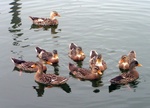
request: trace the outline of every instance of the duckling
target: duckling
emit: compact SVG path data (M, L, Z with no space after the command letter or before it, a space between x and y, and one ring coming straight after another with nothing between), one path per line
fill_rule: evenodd
M122 71L128 71L129 70L129 66L128 57L127 55L123 55L119 61L118 65L119 63L119 69Z
M42 68L44 67L38 62L37 62L30 67L34 68L38 68L37 72L36 72L34 77L35 81L42 84L55 86L58 85L65 84L68 80L69 78L64 77L53 74L47 74L43 73Z
M92 50L90 53L90 62L89 60L90 67L97 66L99 66L102 72L103 72L107 69L107 65L105 61L103 59L102 55L97 53L96 51Z
M71 43L69 46L69 51L68 56L73 60L77 62L78 61L83 61L85 59L85 55L81 47L76 45L77 44Z
M11 58L11 59L14 64L16 68L22 71L32 73L37 71L39 69L35 68L31 68L31 65L35 64L35 62L29 61L20 60L15 58ZM46 72L47 71L47 67L46 67L45 63L40 63L39 61L39 63L44 66L42 68L43 72Z
M100 79L100 77L102 74L102 72L101 72L99 67L97 66L91 68L93 69L89 70L84 68L80 68L75 65L71 63L69 63L69 68L70 72L74 77L84 80L93 80Z
M59 12L53 11L52 11L50 15L50 18L42 18L29 16L33 22L33 24L43 26L49 26L54 25L58 25L58 19L57 21L56 16L60 17L61 16L57 13Z
M141 66L143 65L139 64L137 60L132 60L132 61L129 66L129 71L126 73L122 73L121 75L117 76L114 78L110 80L111 84L127 84L136 80L139 78L139 74L136 69L135 67L137 66Z
M131 60L136 60L136 52L132 50L132 51L129 52L128 56L128 60L129 64L133 61Z
M58 55L57 50L53 50L53 52L49 52L41 48L37 47L35 48L37 49L35 49L37 53L37 57L42 60L48 63L53 65L58 63L59 62L59 58Z
M134 51L130 51L128 55L123 55L120 59L118 63L119 64L119 68L122 72L130 70L129 69L129 64L130 64L132 60L136 60L136 52Z

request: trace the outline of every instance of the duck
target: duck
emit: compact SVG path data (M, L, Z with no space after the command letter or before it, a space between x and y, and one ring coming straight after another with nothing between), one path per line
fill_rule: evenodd
M70 43L69 46L69 51L68 55L72 60L76 62L81 61L83 61L85 58L86 57L82 49L82 47L78 46L74 43Z
M130 70L129 69L129 65L128 56L126 55L122 55L118 63L119 64L119 68L122 72Z
M136 52L132 50L132 51L129 52L128 55L122 55L118 63L118 65L119 69L123 72L125 72L129 70L129 64L130 64L132 60L136 60Z
M116 76L116 77L111 79L110 82L112 84L118 85L119 83L119 85L122 84L127 84L135 81L139 78L139 74L137 70L136 69L137 66L141 66L143 65L139 64L137 60L132 60L132 61L129 66L129 71L127 73L123 73L120 75Z
M91 50L90 53L90 59L89 64L91 68L94 66L99 66L102 72L103 72L107 69L107 65L105 61L103 59L102 54L98 54L97 51L93 50Z
M57 50L53 50L53 52L49 52L39 47L36 47L35 50L37 53L37 57L41 60L49 64L53 65L58 64L59 60L58 54Z
M35 68L30 67L34 64L36 63L31 61L20 60L15 58L11 58L11 59L15 66L18 70L23 71L27 73L33 73L37 71L39 69ZM38 62L42 65L43 65L42 69L44 73L45 72L47 71L47 68L45 64L46 63Z
M136 60L136 52L133 50L131 50L128 54L128 60L129 64L133 61L131 60Z
M58 25L58 19L57 21L56 17L60 17L59 13L56 11L52 11L50 14L50 18L45 18L35 17L29 16L29 19L30 17L33 22L33 24L40 26L51 26L55 25L53 26Z
M75 64L69 63L68 69L69 68L71 74L76 78L83 80L96 80L100 79L100 78L102 74L102 72L101 72L99 67L98 66L92 67L92 69L81 68L76 66Z
M31 65L32 68L37 68L37 71L34 76L35 81L42 84L50 86L58 86L64 84L68 81L69 78L64 77L53 74L48 73L50 74L48 74L44 73L42 69L44 67L38 62L34 63L36 64Z

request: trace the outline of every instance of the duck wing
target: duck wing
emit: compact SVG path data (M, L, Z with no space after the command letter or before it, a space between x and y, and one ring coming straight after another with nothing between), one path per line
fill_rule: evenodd
M136 78L132 75L134 74L132 74L128 72L129 73L124 73L118 76L117 76L114 78L110 80L111 84L126 84L135 80Z
M43 72L43 74L39 79L38 81L41 83L48 85L58 85L66 83L66 80L67 82L68 78L63 77L53 74L44 74Z
M27 62L26 61L13 58L11 58L11 59L14 64L19 64Z
M76 49L77 47L77 45L75 43L71 43L69 46L70 51L72 49Z
M43 21L47 19L49 18L44 18L36 17L28 16L34 21Z

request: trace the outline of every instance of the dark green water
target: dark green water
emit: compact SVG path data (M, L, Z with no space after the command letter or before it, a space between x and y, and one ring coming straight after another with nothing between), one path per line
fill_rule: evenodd
M1 28L0 36L0 55L1 59L0 68L1 69L0 76L0 102L1 108L68 108L97 108L95 107L110 108L149 108L150 104L150 91L149 93L150 73L149 59L150 47L150 0L125 0L127 1L119 0L69 0L35 0L31 1L25 0L9 0L5 1L1 1L0 7L0 30ZM56 71L62 76L69 76L68 63L73 61L68 58L68 47L71 42L81 45L86 55L86 58L83 63L82 67L88 68L89 64L89 54L91 50L96 50L103 55L108 67L104 74L99 82L81 81L71 77L66 85L62 87L45 88L41 85L38 85L34 80L34 74L23 73L20 77L18 71L13 71L14 65L9 58L13 57L30 61L37 61L38 59L36 56L35 47L38 46L50 51L57 49L59 54L60 60L59 66ZM140 77L135 83L127 86L122 86L118 88L114 88L115 90L111 92L109 88L110 84L109 80L114 77L120 74L117 64L119 59L123 54L127 54L131 50L135 50L137 54L137 60L144 66L136 69L139 71ZM57 10L61 16L59 19L59 24L57 28L50 28L46 29L40 28L33 28L32 23L28 16L48 17L51 10ZM54 67L48 65L48 73L54 73Z

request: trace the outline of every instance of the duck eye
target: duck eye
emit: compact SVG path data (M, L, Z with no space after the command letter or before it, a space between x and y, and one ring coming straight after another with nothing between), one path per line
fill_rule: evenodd
M100 67L95 67L96 70L100 69L98 68Z
M138 62L136 60L135 64L138 65Z
M47 59L45 58L42 59L45 61L47 61Z

